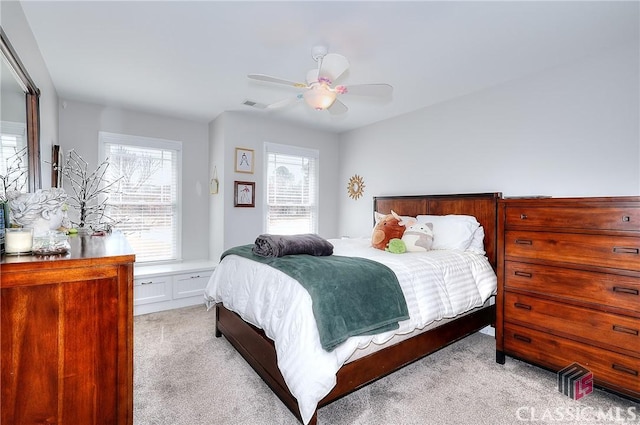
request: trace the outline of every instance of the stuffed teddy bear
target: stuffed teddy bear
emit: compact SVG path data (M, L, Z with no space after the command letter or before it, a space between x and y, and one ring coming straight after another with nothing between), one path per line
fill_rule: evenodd
M401 239L405 231L407 223L404 218L400 216L391 210L391 214L386 215L376 212L375 214L376 224L373 230L371 240L373 247L378 249L385 250L388 246L389 241L394 238Z
M401 254L406 252L406 246L402 239L394 238L389 241L388 246L385 250L391 253L397 254Z
M432 247L434 235L433 232L433 223L415 223L407 227L402 237L402 241L405 243L407 252L416 252L429 251Z

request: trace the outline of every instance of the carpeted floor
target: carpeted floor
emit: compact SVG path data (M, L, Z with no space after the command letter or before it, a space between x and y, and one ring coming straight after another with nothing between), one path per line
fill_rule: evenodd
M510 358L505 365L495 364L495 342L492 336L477 333L341 399L318 411L318 422L323 425L460 424L573 424L640 423L640 404L599 390L577 401L557 392L556 374ZM299 424L295 418L225 339L214 337L214 312L198 306L139 316L134 319L134 425Z

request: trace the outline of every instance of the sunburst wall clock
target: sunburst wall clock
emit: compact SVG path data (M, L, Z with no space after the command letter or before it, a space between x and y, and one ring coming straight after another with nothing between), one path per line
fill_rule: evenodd
M355 200L359 199L363 195L365 186L363 178L356 174L349 179L347 190L349 197Z

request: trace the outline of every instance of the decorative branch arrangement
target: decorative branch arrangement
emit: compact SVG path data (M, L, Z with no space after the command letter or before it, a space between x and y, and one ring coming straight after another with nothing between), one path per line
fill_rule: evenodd
M28 170L25 161L27 154L27 146L17 151L6 159L6 172L4 175L0 174L0 202L4 202L7 201L7 192L10 191L26 192L27 182L27 176Z
M102 230L110 231L117 222L106 214L108 205L108 195L122 177L109 182L107 176L109 164L107 160L101 163L93 172L89 173L87 162L78 154L74 150L70 150L61 169L62 174L68 180L67 191L69 195L69 205L79 211L79 221L71 220L71 224L81 229Z

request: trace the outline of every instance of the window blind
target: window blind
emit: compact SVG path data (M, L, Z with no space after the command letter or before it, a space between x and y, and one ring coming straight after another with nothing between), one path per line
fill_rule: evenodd
M0 174L3 178L2 186L0 190L11 190L26 191L28 184L28 164L26 140L26 127L24 123L18 123L6 121L0 121Z
M268 143L265 145L267 193L265 197L266 201L266 219L265 228L267 233L276 234L290 234L317 233L317 197L318 151L290 146Z
M109 172L114 179L120 177L117 188L109 196L108 215L119 223L115 227L125 233L128 241L136 254L136 262L142 262L175 260L180 258L179 241L181 225L179 211L179 178L181 146L180 142L171 142L154 139L120 136L116 137L102 134L104 154L109 163Z

